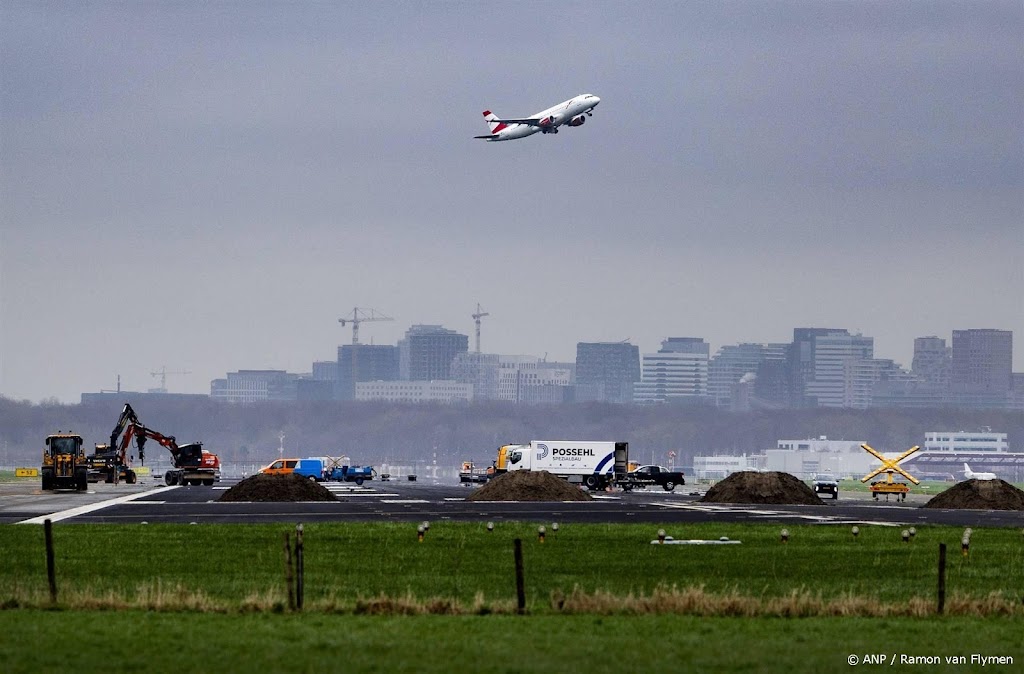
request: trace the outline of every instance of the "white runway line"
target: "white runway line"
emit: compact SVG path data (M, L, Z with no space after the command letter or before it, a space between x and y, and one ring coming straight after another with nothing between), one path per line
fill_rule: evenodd
M160 493L177 488L177 486L167 486L154 490L123 496L54 513L40 516L19 522L17 524L43 524L48 519L54 522L89 513L114 505L130 502L140 498Z

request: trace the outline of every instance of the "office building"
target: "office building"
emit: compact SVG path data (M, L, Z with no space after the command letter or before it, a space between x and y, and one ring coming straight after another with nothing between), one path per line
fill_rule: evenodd
M451 368L456 355L468 352L468 336L446 329L439 325L412 325L398 344L399 358L399 378L408 381L448 380L452 378Z
M604 343L587 343L581 342L577 344L576 367L576 402L593 402L631 403L633 399L633 388L635 383L641 379L640 357L638 347L627 342Z
M703 339L678 337L665 339L659 352L643 354L641 381L635 383L633 399L636 403L677 402L704 403L708 401L709 346Z

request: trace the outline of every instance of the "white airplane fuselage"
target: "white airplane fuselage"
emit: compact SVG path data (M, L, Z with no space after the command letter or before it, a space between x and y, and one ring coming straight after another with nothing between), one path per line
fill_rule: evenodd
M483 113L492 132L488 135L475 137L493 141L501 141L518 139L539 133L557 133L562 125L579 126L585 122L586 116L590 116L600 101L600 97L590 94L582 94L539 112L528 118L502 120L488 110Z
M975 472L970 469L968 464L964 462L964 475L967 480L975 479L980 480L993 480L997 479L995 473L989 472Z

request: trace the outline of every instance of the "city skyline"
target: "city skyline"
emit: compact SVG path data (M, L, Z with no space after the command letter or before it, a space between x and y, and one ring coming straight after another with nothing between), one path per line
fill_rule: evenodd
M360 341L396 344L406 325L434 323L473 337L477 303L484 309L482 350L572 360L577 342L629 341L650 353L668 336L701 336L712 345L788 342L794 326L839 326L874 338L875 354L909 365L915 338L979 325L1023 334L1024 245L1024 118L1024 6L1013 0L976 3L792 2L754 3L538 3L508 26L471 2L214 5L199 2L50 4L11 0L0 5L0 395L16 399L76 401L80 392L104 389L157 387L165 367L170 390L201 393L222 373L255 366L306 372L311 361L332 359L351 334L336 322L355 306L372 307L397 320L365 325ZM512 143L481 143L481 110L513 118L585 90L602 98L587 125ZM1024 371L1024 349L1016 349L1014 371Z
M494 354L468 351L468 337L439 325L413 325L397 345L364 344L339 346L337 361L312 361L310 370L288 372L278 369L244 368L211 382L211 396L238 402L272 399L372 399L370 393L358 391L367 382L425 382L474 384L472 390L457 393L462 399L528 402L598 401L628 403L645 403L705 399L716 406L745 409L751 406L796 407L946 406L959 404L985 407L1020 406L1019 383L1024 373L1012 373L1012 332L982 328L955 330L950 344L934 335L914 339L915 358L909 367L874 353L873 337L851 333L845 328L794 328L792 342L761 344L747 342L721 346L712 355L709 343L700 337L667 337L657 352L647 352L628 342L578 343L574 360L561 362L524 354ZM412 339L421 339L420 346L409 348ZM574 388L572 395L560 389Z

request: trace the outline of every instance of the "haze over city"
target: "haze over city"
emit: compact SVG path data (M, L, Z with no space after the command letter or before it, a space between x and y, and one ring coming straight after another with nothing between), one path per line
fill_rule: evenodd
M263 368L307 372L313 360L333 360L352 332L337 323L356 306L375 308L396 320L362 326L361 341L394 344L413 323L438 324L471 336L477 302L490 313L483 323L483 351L573 361L577 341L629 341L650 353L668 336L702 336L713 348L741 342L789 342L794 327L836 327L875 337L874 354L909 366L915 337L990 327L1024 335L1024 147L1024 6L1017 2L891 4L887 2L707 3L526 3L511 22L495 21L495 7L469 2L300 4L117 3L49 4L4 0L0 6L0 396L77 403L80 393L116 387L141 391L160 384L150 373L166 366L170 391L208 393L211 380L238 369ZM585 91L603 102L583 126L503 144L472 139L487 131L481 111L522 117ZM1013 369L1024 372L1024 350L1017 345Z

